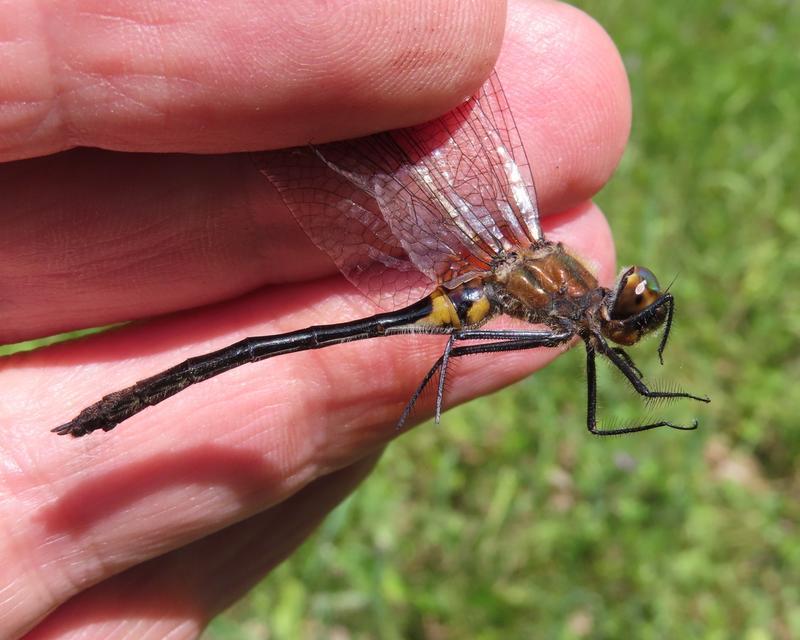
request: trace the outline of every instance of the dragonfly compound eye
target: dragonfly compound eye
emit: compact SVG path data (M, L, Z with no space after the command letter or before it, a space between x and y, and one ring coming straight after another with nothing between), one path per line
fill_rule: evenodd
M605 320L602 327L602 334L618 344L627 345L635 344L643 336L653 331L663 324L669 312L672 297L667 293L663 292L656 278L648 269L638 266L632 266L622 272L616 289L613 296L609 296L604 316Z
M642 266L633 266L626 270L621 276L611 312L611 318L623 320L642 312L660 299L663 294L657 279L651 271Z

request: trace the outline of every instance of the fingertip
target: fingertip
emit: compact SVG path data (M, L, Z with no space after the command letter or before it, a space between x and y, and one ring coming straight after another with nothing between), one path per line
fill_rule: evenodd
M626 72L619 52L606 31L590 16L577 8L558 2L532 2L528 0L514 0L509 7L509 22L503 51L498 62L498 70L503 81L542 196L540 205L544 213L562 211L578 205L598 192L608 180L618 164L627 143L631 122L631 97Z

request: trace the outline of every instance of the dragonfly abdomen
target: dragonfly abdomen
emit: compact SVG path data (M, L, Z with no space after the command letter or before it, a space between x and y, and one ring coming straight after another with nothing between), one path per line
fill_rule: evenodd
M463 327L475 327L481 325L493 315L494 311L493 306L488 296L482 279L478 278L462 284L451 290L439 287L425 299L429 302L429 312L414 323L419 326L461 329Z
M108 395L82 411L71 421L52 430L62 435L82 436L100 429L108 432L121 422L150 406L155 405L190 386L245 364L256 362L278 355L326 347L345 342L399 333L430 332L440 329L458 328L482 321L489 306L481 287L464 284L449 292L439 287L430 295L400 310L378 314L364 319L335 324L315 326L289 333L247 338L217 351L189 359L156 375L141 380L126 388Z

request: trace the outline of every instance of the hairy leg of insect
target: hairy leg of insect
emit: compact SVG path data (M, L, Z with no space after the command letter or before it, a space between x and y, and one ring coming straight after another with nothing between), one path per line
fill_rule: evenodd
M439 425L441 416L443 400L445 380L450 354L456 339L455 335L451 335L446 345L441 361L439 380L437 388L437 392L435 414L435 423Z
M471 329L454 332L448 341L443 354L428 372L407 403L396 426L396 430L402 430L415 405L425 388L433 377L443 366L451 358L482 353L489 353L520 350L543 347L555 347L565 343L575 336L573 332L534 331L490 330ZM487 344L480 344L468 345L454 348L452 344L458 340L481 340L498 340ZM437 394L437 415L440 415L442 397ZM440 379L440 388L443 392L443 384L444 370Z
M633 370L640 379L643 378L643 375L639 368L637 367L632 359L628 353L624 351L621 347L613 347L612 350L625 360L626 364Z
M667 421L660 421L648 424L604 430L598 427L596 419L597 403L595 351L587 340L586 345L587 358L586 362L587 382L587 429L592 433L600 436L619 435L640 432L662 427L667 427L679 430L692 430L697 428L698 424L696 420L690 425L677 425ZM682 392L667 392L651 391L642 381L640 373L627 354L621 355L618 349L606 347L601 353L610 359L615 366L626 376L638 393L649 398L688 398L708 402L708 398L701 398Z
M657 352L660 360L660 364L663 365L663 354L670 332L673 319L674 307L674 299L671 294L665 294L662 298L661 302L656 304L655 306L659 306L663 304L667 305L667 316L664 324L664 328Z
M432 368L428 372L414 392L408 402L407 402L395 427L397 431L402 430L419 398L432 378L442 365L443 359L442 355L436 362Z
M706 397L700 397L684 392L676 392L654 391L648 388L641 378L641 374L632 362L626 353L624 357L615 349L607 347L600 352L608 358L626 377L637 392L641 395L648 398L688 398L707 403L711 400Z

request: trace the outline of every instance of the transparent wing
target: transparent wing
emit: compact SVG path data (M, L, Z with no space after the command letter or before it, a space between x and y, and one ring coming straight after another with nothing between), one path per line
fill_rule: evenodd
M307 148L260 153L255 157L261 171L272 181L304 230L317 245L329 254L350 281L385 307L409 299L394 287L412 288L414 296L438 283L453 286L489 269L494 256L515 246L526 246L542 238L532 176L519 136L497 76L493 74L477 94L441 118L421 125L360 138Z
M255 161L260 171L266 175L278 190L300 226L315 244L330 256L344 276L365 294L382 307L390 309L402 306L429 293L436 285L431 279L416 268L382 216L378 203L373 197L327 166L310 146L255 154Z

